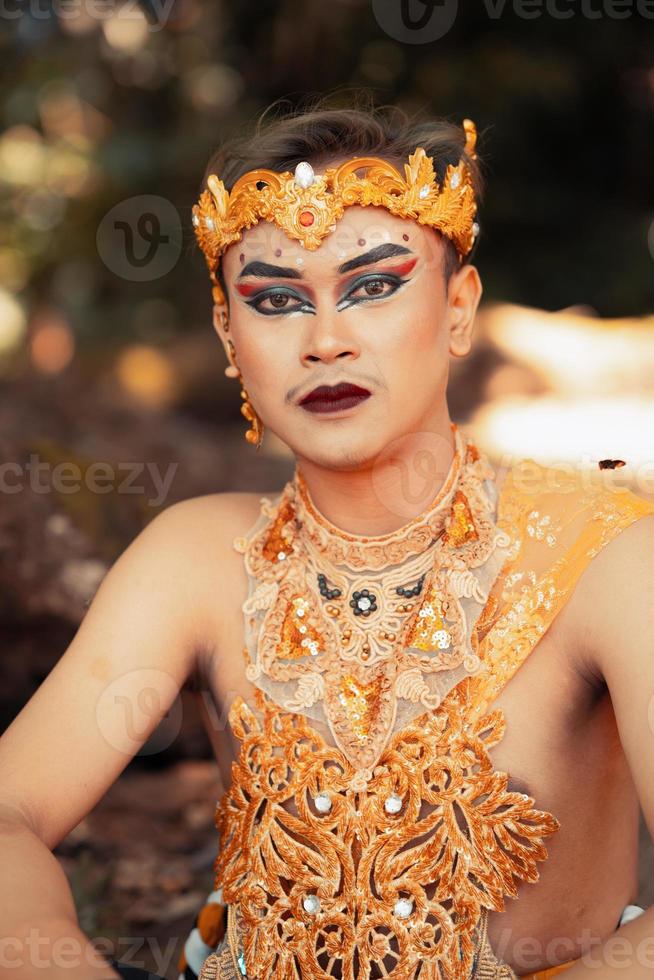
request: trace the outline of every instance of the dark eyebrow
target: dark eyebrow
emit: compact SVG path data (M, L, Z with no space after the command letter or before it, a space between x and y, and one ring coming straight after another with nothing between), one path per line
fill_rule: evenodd
M259 261L253 261L244 266L237 278L240 279L247 276L253 276L261 278L272 277L276 277L300 279L303 278L302 274L294 268L277 266Z
M408 254L412 254L411 250L403 246L392 243L385 243L349 260L338 267L338 273L343 274L368 264L374 263L393 256ZM244 266L237 278L240 279L249 276L264 278L277 277L282 278L301 279L305 277L296 268L278 266L260 261L253 261Z
M338 267L338 272L342 274L353 270L361 266L376 262L392 256L408 254L412 254L411 250L403 246L392 243L385 243L374 248L344 263Z

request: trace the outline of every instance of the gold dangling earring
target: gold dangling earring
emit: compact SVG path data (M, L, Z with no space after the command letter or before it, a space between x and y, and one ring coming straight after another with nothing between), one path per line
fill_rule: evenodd
M231 364L225 368L225 373L228 377L240 379L241 385L240 395L244 402L241 406L241 414L250 422L251 426L245 433L245 439L259 450L263 439L264 426L250 401L239 370L236 364L235 349L232 341L228 338L227 342ZM223 312L221 316L224 329L227 333L226 316Z
M262 441L263 433L263 425L249 399L241 378L241 398L244 399L244 403L241 407L241 414L250 422L252 427L245 432L245 437L248 442L256 445L256 449L259 450Z

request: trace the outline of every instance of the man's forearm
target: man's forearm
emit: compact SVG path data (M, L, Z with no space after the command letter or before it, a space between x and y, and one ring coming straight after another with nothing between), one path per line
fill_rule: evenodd
M596 980L642 980L650 980L654 973L654 905L643 913L620 927L604 941L595 943L584 951L580 962L561 973L561 980L589 980L590 976Z
M46 845L19 817L7 812L0 814L0 976L20 980L33 980L36 976L48 980L110 980L119 976L79 928L74 901L65 873L59 862Z

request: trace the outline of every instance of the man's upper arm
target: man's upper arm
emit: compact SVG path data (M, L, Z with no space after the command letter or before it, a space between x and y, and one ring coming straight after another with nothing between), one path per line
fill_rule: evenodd
M650 832L654 838L654 515L647 515L635 521L608 544L589 566L590 579L588 596L586 628L596 670L606 682L612 702L621 741L630 766L641 804Z
M176 503L155 517L115 562L103 580L70 646L0 740L0 802L17 808L48 847L54 847L92 809L170 709L186 679L196 667L198 653L206 639L205 604L202 587L203 562L207 560L207 514L215 514L217 495Z

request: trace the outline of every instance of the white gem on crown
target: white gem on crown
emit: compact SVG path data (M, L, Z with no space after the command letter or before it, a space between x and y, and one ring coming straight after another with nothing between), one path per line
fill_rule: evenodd
M294 179L296 184L301 188L306 189L314 183L315 179L315 173L311 165L307 161L298 162L294 172Z

